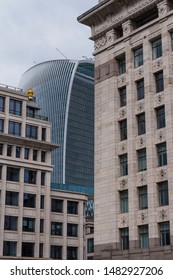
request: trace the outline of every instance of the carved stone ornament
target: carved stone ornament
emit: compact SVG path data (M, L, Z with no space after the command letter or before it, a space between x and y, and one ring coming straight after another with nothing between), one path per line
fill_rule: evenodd
M126 143L122 143L120 147L120 153L123 152L123 154L126 150Z
M143 75L143 68L141 67L139 68L135 71L136 80L137 79L138 79L142 77Z
M123 179L119 182L120 186L120 190L121 188L122 190L126 188L127 188L127 179Z
M138 185L142 185L146 184L146 174L143 174L143 173L139 175L138 178Z
M126 82L126 76L125 75L121 75L118 79L118 83L120 87L121 86L125 84Z
M96 41L94 46L95 50L100 49L100 48L105 46L107 42L107 36L105 36L100 39Z
M159 132L157 136L158 141L163 141L165 138L164 132L162 130L160 131Z
M160 180L164 180L166 177L166 170L162 169L161 168L158 172L158 179Z
M138 144L139 146L143 146L145 142L145 141L144 137L141 136L138 140Z
M120 118L124 118L126 115L126 110L125 109L121 109L119 112L119 116Z
M159 217L163 220L167 217L167 213L166 210L162 209L159 213Z
M164 99L163 94L158 94L156 97L156 101L157 105L159 105L163 103Z
M137 110L138 112L142 112L144 109L144 101L143 103L142 101L138 103L137 106Z
M126 222L127 224L126 217L122 217L121 220L121 225L124 226L125 226Z
M140 223L142 223L146 222L147 214L143 212L139 215L139 219Z
M159 17L162 17L166 15L168 11L168 8L167 1L167 0L160 3L157 5L158 9Z
M160 69L161 67L162 69L162 64L163 64L161 59L157 60L156 60L153 65L153 70L156 71Z

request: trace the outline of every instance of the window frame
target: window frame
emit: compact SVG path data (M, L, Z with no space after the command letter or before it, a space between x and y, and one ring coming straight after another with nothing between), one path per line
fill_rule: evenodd
M158 165L159 167L167 165L167 147L166 142L162 142L164 143L157 144L157 153Z
M9 107L9 114L15 115L17 116L21 116L22 114L22 101L16 99L10 98Z
M156 93L158 93L164 91L164 79L163 70L160 71L155 73L154 74L155 79L155 83Z
M127 213L128 211L128 190L121 190L123 191L119 191L120 206L120 212L123 213Z
M125 120L119 121L120 136L120 141L128 140L127 139L127 119L123 119Z
M137 150L138 164L138 172L141 172L147 170L147 159L146 148L141 149Z
M120 241L121 249L122 251L127 250L129 250L129 228L127 227L125 228L123 228L119 229L120 233Z
M128 155L127 153L119 156L120 164L120 176L124 176L128 175Z
M138 135L141 135L146 133L146 124L145 117L145 113L144 113L137 115L137 119L138 129Z
M170 226L169 221L167 221L165 222L159 223L160 240L160 244L161 246L165 246L170 245Z
M164 206L169 205L169 192L168 185L168 181L165 181L157 183L158 191L159 206Z
M144 62L143 53L143 46L141 46L139 47L134 50L134 68L136 68L142 66Z
M148 225L140 225L139 227L138 225L139 235L139 246L141 249L145 249L149 248L149 234Z
M120 103L120 107L123 107L127 105L127 97L126 86L118 89L119 93Z
M139 206L139 210L143 210L148 209L148 190L147 186L140 186L142 187L138 187L138 192Z
M162 56L162 38L160 37L152 41L152 59L154 60Z
M156 111L156 117L157 125L157 129L162 129L160 128L166 127L166 120L165 116L166 118L165 113L165 107L164 105L155 109Z

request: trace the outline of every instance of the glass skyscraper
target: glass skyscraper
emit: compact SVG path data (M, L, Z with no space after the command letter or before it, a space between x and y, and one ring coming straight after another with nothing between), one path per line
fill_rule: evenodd
M56 150L52 153L52 163L54 166L54 170L52 174L52 183L78 185L90 187L94 187L94 64L92 60L83 60L79 61L69 60L51 60L35 65L24 73L20 81L19 86L25 90L32 88L34 91L38 105L41 107L40 114L47 116L52 125L52 142L60 144L60 148Z

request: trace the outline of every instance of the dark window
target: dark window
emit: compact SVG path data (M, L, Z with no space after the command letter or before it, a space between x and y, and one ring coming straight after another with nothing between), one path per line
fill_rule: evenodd
M162 56L162 43L161 38L158 39L152 42L152 56L153 60L158 58Z
M16 122L12 121L9 121L9 124L8 133L14 135L20 136L21 134L21 123Z
M2 178L2 166L0 164L0 181ZM0 192L1 194L1 190Z
M70 214L78 214L78 202L74 201L68 201L67 204L67 213Z
M120 129L120 140L122 141L127 139L127 120L126 119L124 120L120 122L119 121Z
M0 97L0 112L4 112L5 104L5 98L1 96Z
M30 232L35 232L35 218L31 218L23 217L23 231Z
M145 134L146 130L145 125L145 113L141 114L137 116L138 130L138 135L140 135Z
M31 107L27 107L27 117L35 118L35 114L36 112L35 108Z
M24 183L31 184L36 184L37 171L29 170L30 169L25 169L24 172Z
M43 258L43 252L44 244L43 243L39 243L39 258Z
M44 219L40 219L40 233L44 233Z
M14 216L5 216L4 226L4 230L6 230L17 231L18 223L18 217Z
M149 208L148 207L148 199L147 186L142 186L144 187L140 187L138 188L139 202L139 208L140 210L145 209Z
M141 47L137 49L134 51L134 67L136 68L142 65L143 65L143 48Z
M146 148L142 149L141 149L137 151L138 157L138 171L143 171L147 169L147 165L146 152Z
M13 146L11 145L7 145L7 156L12 156L12 150Z
M0 143L0 155L3 155L3 144Z
M40 200L40 208L43 209L44 209L44 195L41 195Z
M120 230L120 234L121 246L121 250L128 250L129 248L129 229L127 228L123 228L121 229Z
M120 107L126 106L126 87L121 88L119 89L120 103Z
M4 241L3 244L3 256L16 256L17 242L13 241Z
M93 253L94 251L94 238L89 238L91 239L87 239L87 253Z
M42 141L46 141L46 128L42 128L42 139L41 137Z
M21 147L17 146L16 149L16 158L20 158L21 154Z
M78 248L77 247L67 246L67 260L77 260L78 258Z
M144 98L145 94L144 83L144 79L140 80L136 82L137 96L137 100L140 100Z
M128 190L123 190L125 191L121 191L119 192L120 196L120 209L121 213L125 213L128 212Z
M118 65L119 75L120 75L126 72L126 65L125 56L124 56L118 59Z
M50 253L50 257L53 259L62 259L62 246L55 245L51 245Z
M26 127L26 137L36 139L38 138L38 127L30 125L27 124Z
M20 169L18 168L11 167L7 167L7 171L6 180L9 181L19 182L19 177Z
M160 232L160 245L163 246L170 245L170 229L169 222L164 222L159 224Z
M67 226L67 236L76 237L78 236L78 226L79 225L75 224L68 223Z
M159 206L161 206L168 205L169 203L168 187L168 183L169 182L166 181L158 183L158 187L159 199Z
M62 236L62 230L63 224L59 222L51 222L51 235L55 235Z
M6 191L6 199L5 204L8 205L14 206L18 206L19 197L19 193L18 192Z
M171 48L173 52L173 32L171 32Z
M148 248L149 247L149 243L148 230L148 225L141 225L143 226L139 226L139 247L142 249Z
M63 211L63 200L55 199L51 199L51 211L53 212L57 212L62 213Z
M163 75L163 71L161 71L155 74L156 93L160 92L164 90L164 82Z
M34 248L35 244L30 242L22 242L22 257L34 257Z
M163 106L156 109L157 126L157 130L158 129L165 127L165 107Z
M37 157L38 151L34 149L33 152L33 161L37 161Z
M120 175L123 176L128 175L128 158L127 154L123 154L125 155L121 155L120 158Z
M45 162L46 158L46 152L45 151L41 151L41 162Z
M45 177L46 173L45 172L41 172L41 185L44 186L45 184Z
M35 208L36 206L36 195L34 194L24 193L23 200L23 205L24 207Z
M4 120L2 119L0 119L0 133L4 132Z
M24 159L27 159L28 161L29 157L29 150L30 152L29 148L25 148L24 151Z
M158 162L158 166L162 166L167 165L167 152L166 143L160 143L162 144L158 144L157 147Z
M22 102L14 99L10 99L9 112L11 114L12 114L16 115L21 116L22 110Z

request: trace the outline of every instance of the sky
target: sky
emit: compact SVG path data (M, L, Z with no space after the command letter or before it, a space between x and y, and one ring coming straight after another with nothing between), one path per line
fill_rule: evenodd
M93 48L93 42L89 39L91 32L89 27L79 23L76 18L83 13L97 4L98 4L98 0L0 0L0 84L2 84L17 87L22 74L28 69L34 65L44 61L56 59L64 59L62 53L69 59L85 59L82 57L92 58Z

